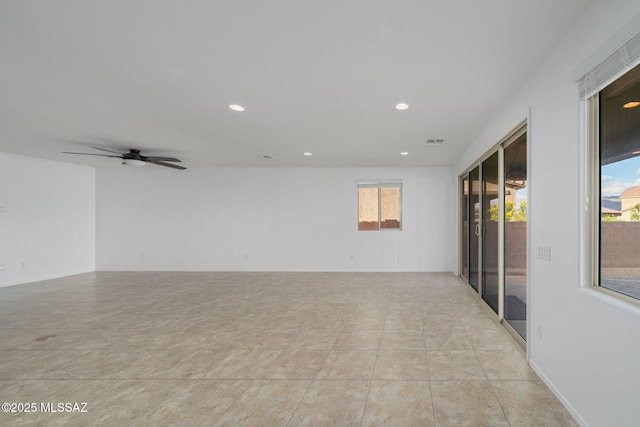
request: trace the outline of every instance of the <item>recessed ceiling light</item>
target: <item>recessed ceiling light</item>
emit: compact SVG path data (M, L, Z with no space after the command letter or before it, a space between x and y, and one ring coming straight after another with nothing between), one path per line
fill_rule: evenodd
M409 105L405 103L399 103L394 107L398 110L403 111L408 109L409 107Z
M311 156L314 155L310 152L304 152L303 154L306 156Z
M245 111L245 109L243 106L236 104L230 104L228 107L232 110L234 111L241 112Z
M630 101L632 102L625 103L623 106L623 108L628 109L635 108L639 106L640 106L640 102L638 101Z
M401 152L400 155L405 156L407 156L409 153L405 151L406 152Z

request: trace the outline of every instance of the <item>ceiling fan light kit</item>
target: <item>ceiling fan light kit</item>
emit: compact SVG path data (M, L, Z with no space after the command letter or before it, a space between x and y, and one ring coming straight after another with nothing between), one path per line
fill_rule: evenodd
M124 165L140 167L140 166L144 166L148 163L146 162L141 160L131 159L123 159L122 164Z

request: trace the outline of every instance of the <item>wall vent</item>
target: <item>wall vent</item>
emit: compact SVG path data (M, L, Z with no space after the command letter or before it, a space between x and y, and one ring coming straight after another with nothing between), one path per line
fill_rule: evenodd
M433 145L439 145L444 144L444 139L442 138L431 138L426 140L426 144Z

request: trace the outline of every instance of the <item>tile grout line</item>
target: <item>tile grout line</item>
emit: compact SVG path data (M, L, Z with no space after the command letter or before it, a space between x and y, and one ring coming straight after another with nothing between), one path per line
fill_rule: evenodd
M421 317L423 328L423 340L425 344L425 358L427 366L427 371L429 379L429 390L431 405L431 417L434 426L437 426L435 408L434 395L432 387L432 382L430 366L431 366L429 359L429 352L427 348L426 342L426 338L424 335L425 326L424 317L425 313L423 309L424 305L422 303L420 307L421 309Z
M370 379L369 383L369 387L365 401L365 405L364 405L360 423L360 426L362 426L368 403L376 368L379 357L382 339L384 335L386 322L390 307L390 300L389 305L386 310L385 319L380 337L377 348L376 357ZM391 296L393 296L395 286L394 284L391 292Z
M308 391L317 380L318 382L318 375L322 369L331 354L335 348L337 342L339 338L340 334L339 333L331 348L327 353L327 357L316 373L315 377L311 381L305 392L296 406L296 407L292 412L284 427L288 426L295 413L297 412L299 408L301 403L307 395ZM343 332L346 328L344 326L342 330Z
M479 358L477 352L481 350L479 350L472 346L472 349L477 360L485 376L487 383L488 383L494 397L499 406L502 413L505 419L509 426L511 426L511 423L501 402L500 401L490 380L488 377L486 370Z

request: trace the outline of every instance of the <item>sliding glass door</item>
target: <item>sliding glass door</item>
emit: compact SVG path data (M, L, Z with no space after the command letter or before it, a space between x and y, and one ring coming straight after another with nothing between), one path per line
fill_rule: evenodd
M497 313L499 309L499 209L500 202L499 187L498 152L496 152L482 163L482 223L481 227L482 233L482 255L481 278L482 282L481 294L484 301Z
M504 234L504 277L505 285L504 318L509 324L526 341L526 306L527 296L526 292L527 266L527 166L527 139L525 133L512 143L504 148L504 209L505 213Z
M469 202L468 206L469 224L468 232L469 236L468 258L469 262L469 283L477 293L479 289L479 253L480 231L480 170L478 166L469 173Z
M527 288L527 142L526 127L522 127L490 152L467 173L461 176L461 219L460 223L461 237L461 275L513 334L524 345L526 337Z
M461 203L461 260L461 276L469 283L469 241L470 235L469 192L469 178L465 175L461 180L461 192L462 196Z

